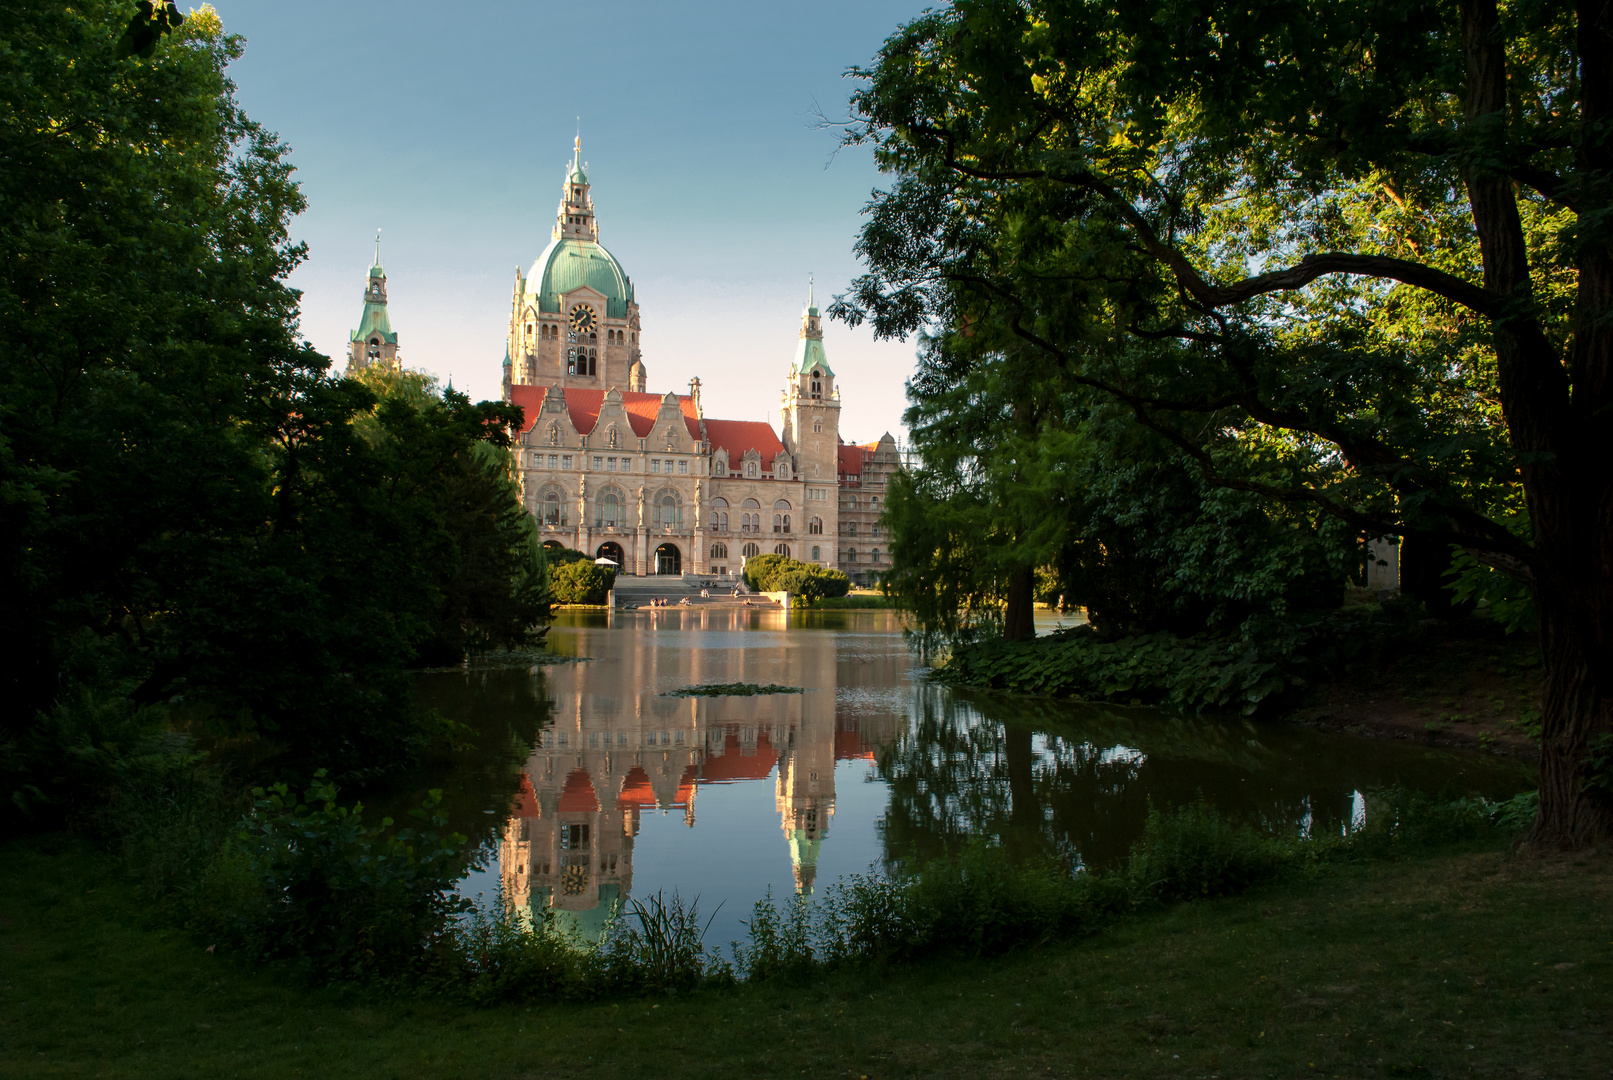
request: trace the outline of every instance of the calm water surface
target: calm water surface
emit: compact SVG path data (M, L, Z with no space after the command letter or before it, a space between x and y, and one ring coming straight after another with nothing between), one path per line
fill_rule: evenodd
M1232 815L1296 831L1340 831L1359 825L1373 809L1365 792L1392 784L1439 792L1507 796L1532 785L1532 770L1512 760L1313 732L1293 725L1185 717L1156 711L1026 700L946 689L926 681L893 613L669 610L563 615L548 638L554 652L582 660L537 668L423 675L422 690L431 705L503 744L505 768L485 753L432 782L447 787L457 827L486 839L485 867L467 876L463 891L491 898L501 887L519 907L553 905L581 932L597 932L616 903L662 890L698 900L705 914L720 908L707 941L737 938L756 898L821 890L840 876L932 858L980 836L1024 853L1055 852L1091 866L1121 858L1140 833L1149 806L1203 797ZM667 696L681 687L730 681L803 687L802 694L706 698ZM526 759L517 777L507 767L511 752Z

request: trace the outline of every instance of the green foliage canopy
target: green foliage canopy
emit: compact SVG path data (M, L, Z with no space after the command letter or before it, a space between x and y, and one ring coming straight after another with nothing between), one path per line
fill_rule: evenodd
M992 339L978 358L1011 356L1030 370L1032 402L1080 391L1119 407L1196 467L1205 483L1335 518L1363 537L1387 534L1457 545L1534 589L1554 693L1545 702L1540 842L1576 845L1613 833L1613 804L1587 793L1588 744L1613 726L1613 430L1604 418L1613 406L1613 141L1613 11L1598 4L1397 1L1107 4L1070 0L959 0L903 26L865 71L849 141L869 143L896 182L874 198L858 246L869 267L832 313L884 335L981 333Z
M304 204L281 143L242 113L225 70L243 49L206 6L128 56L120 41L131 14L126 4L0 3L0 241L8 255L0 272L0 684L8 703L0 733L0 782L14 807L50 802L51 757L64 753L51 712L90 697L128 703L109 712L161 724L163 709L218 735L258 734L303 765L377 768L405 757L427 732L405 666L524 637L547 610L547 567L513 495L506 450L518 409L435 392L417 379L337 380L297 331L297 294L284 280L305 255L287 229ZM122 722L75 727L91 744Z

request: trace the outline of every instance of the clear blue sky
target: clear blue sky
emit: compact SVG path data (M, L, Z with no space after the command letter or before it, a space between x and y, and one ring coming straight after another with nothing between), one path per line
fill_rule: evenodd
M231 69L248 114L287 141L310 208L294 227L310 256L292 280L303 292L303 332L318 349L340 359L357 320L375 232L380 227L392 317L406 365L431 371L477 397L497 397L515 266L529 267L548 240L578 117L603 241L635 280L651 391L684 390L698 374L708 416L774 420L810 271L821 298L842 290L859 268L851 250L869 192L882 181L865 149L837 151L837 133L819 126L814 112L843 118L852 84L841 73L870 60L883 40L923 5L882 0L812 3L491 2L476 4L214 0L227 31L247 38L246 56ZM825 343L843 389L842 435L859 442L899 428L913 343L876 343L868 332L829 324Z

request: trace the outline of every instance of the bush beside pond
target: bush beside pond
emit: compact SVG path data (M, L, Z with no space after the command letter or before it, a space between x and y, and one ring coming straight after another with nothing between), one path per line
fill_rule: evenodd
M596 605L605 603L616 576L616 569L596 565L590 560L584 559L572 560L556 565L551 563L551 587L555 602L563 604L585 604Z
M822 599L845 596L851 585L849 577L841 571L775 554L752 557L746 561L743 576L747 587L759 592L787 591L796 600L809 606Z
M1413 610L1390 605L1371 612L1333 612L1288 620L1250 619L1236 633L1181 636L1166 631L1123 637L1108 636L1086 625L1015 643L992 638L957 645L935 671L941 681L1040 696L1255 713L1264 705L1358 659L1415 644L1426 633Z

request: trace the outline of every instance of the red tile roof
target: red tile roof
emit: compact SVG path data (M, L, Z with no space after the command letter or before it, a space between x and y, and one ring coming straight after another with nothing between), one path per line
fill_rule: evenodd
M575 769L568 775L558 803L558 810L563 813L588 812L598 811L600 807L590 776L585 770Z
M842 477L861 475L867 455L864 447L852 444L841 444L838 448L838 470Z
M751 754L741 751L736 731L730 729L725 734L722 754L707 755L701 770L701 783L718 783L764 779L770 774L778 758L778 753L772 747L766 733L759 733L756 749Z
M580 434L588 434L596 426L606 391L582 388L565 388L564 395L571 421ZM621 392L622 403L628 415L630 425L638 438L648 436L660 411L663 395L631 392ZM540 414L546 387L528 384L511 386L511 401L524 409L522 435L531 430ZM691 397L680 395L677 400L691 438L700 439L699 424Z
M657 802L649 777L642 767L636 766L630 770L625 779L622 791L618 798L618 808L625 809L635 806L645 809L653 809Z
M763 422L720 420L707 418L705 424L709 439L714 449L720 447L728 451L731 468L736 468L746 452L754 448L761 456L764 468L771 469L773 459L785 449L770 424Z
M541 811L534 790L528 777L524 773L521 778L513 810L515 816L525 818L535 818L541 816Z

